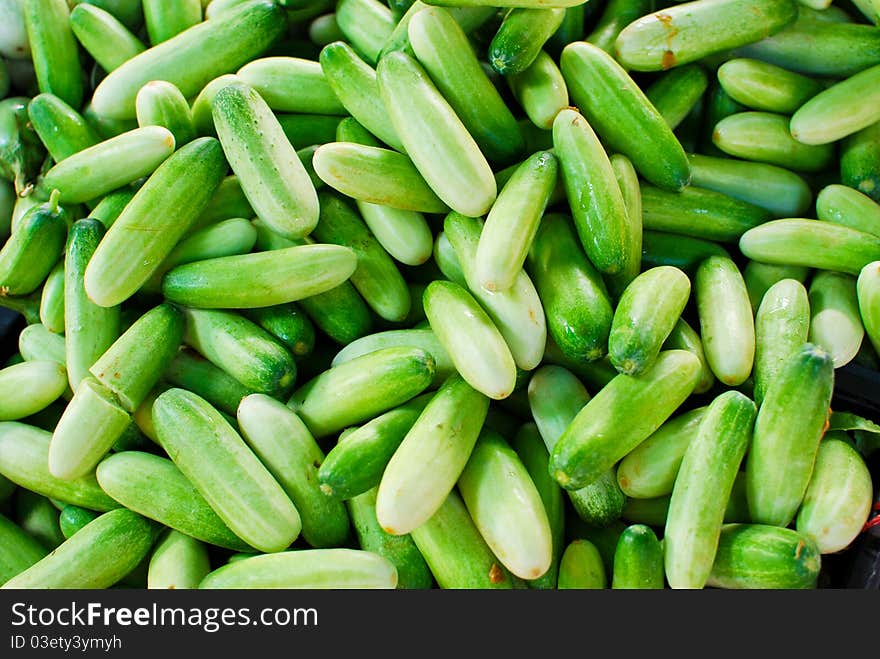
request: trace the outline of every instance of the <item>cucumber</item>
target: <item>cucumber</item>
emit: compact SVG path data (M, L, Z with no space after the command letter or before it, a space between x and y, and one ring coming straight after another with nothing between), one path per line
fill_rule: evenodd
M643 442L624 457L617 467L617 480L624 493L629 497L643 499L661 497L671 493L685 452L696 435L706 411L706 407L700 407L676 416L663 424Z
M715 382L715 378L705 354L700 336L683 318L679 318L663 345L662 349L681 349L689 351L699 359L701 364L701 372L700 379L694 390L696 394L704 393L710 390Z
M556 115L569 105L569 94L563 75L550 55L542 49L536 56L532 64L519 73L507 77L512 93L521 106L532 123L540 129L551 130Z
M51 332L43 325L38 323L26 326L19 335L18 345L20 353L25 361L38 360L51 360L63 365L65 364L65 339L63 335Z
M198 0L181 0L171 5L161 0L142 0L144 22L150 42L154 46L197 24L202 21L202 3Z
M729 155L748 160L766 163L794 170L798 172L820 172L830 167L834 157L834 149L832 144L805 144L796 140L790 132L788 117L780 114L754 111L736 113L721 120L715 125L712 135L712 141L717 147Z
M239 551L253 550L230 530L195 487L170 459L139 451L125 451L106 457L98 466L96 473L99 486L123 506L172 529L191 537L216 546Z
M347 506L361 549L377 554L389 560L396 567L398 578L396 589L411 590L429 589L433 584L433 578L428 566L411 536L407 535L395 536L386 533L378 523L375 509L377 489L374 487L346 501Z
M175 357L183 339L185 321L183 313L177 308L167 303L162 303L143 314L115 341L89 369L93 377L112 392L127 412L132 413L138 408L151 390L155 386Z
M45 551L52 551L64 542L65 538L60 528L60 517L59 508L66 505L56 499L50 499L26 488L22 488L16 492L12 511L13 515L12 520L26 533L43 547ZM52 501L58 502L57 507Z
M840 154L840 165L841 183L857 190L869 196L875 201L880 203L880 149L878 137L880 133L880 121L848 137L842 142Z
M561 566L560 562L563 554L565 513L562 490L549 473L549 454L535 423L526 423L521 426L514 436L512 446L529 475L541 498L551 531L552 553L550 567L541 577L528 581L528 587L535 589L554 589L557 585Z
M753 368L755 349L755 335L754 320L746 286L741 274L735 263L728 257L711 256L698 267L694 282L695 295L700 323L702 342L707 360L714 374L721 382L730 386L738 386L748 378Z
M514 451L500 435L490 430L483 430L458 481L459 490L473 520L492 551L510 572L523 579L536 579L545 574L552 561L552 532L542 500L526 469Z
M406 265L417 266L426 262L431 256L433 245L433 235L425 217L419 212L356 200L356 204L365 223L382 247L396 260Z
M690 394L699 380L700 361L689 352L677 350L661 352L653 366L640 376L617 375L607 386L597 393L578 414L565 431L551 453L551 473L565 489L578 489L590 484L654 432Z
M809 482L820 441L826 427L834 379L833 363L830 354L818 347L808 343L788 358L767 388L756 420L753 439L746 462L747 491L750 514L754 523L784 526L793 520L802 501Z
M31 53L26 27L23 7L20 0L4 0L0 5L0 13L2 29L0 29L0 55L9 60L29 60Z
M814 470L802 504L796 517L796 528L799 533L811 537L815 542L821 554L828 554L844 550L857 538L870 514L872 502L872 479L864 460L858 452L846 442L826 437L819 445Z
M79 3L70 12L70 21L72 32L83 47L106 72L110 72L131 58L146 50L146 46L128 28L109 12L93 4Z
M240 401L252 391L242 384L231 375L189 349L178 350L162 377L171 385L186 389L204 398L219 410L231 415L235 415ZM138 411L143 408L143 402Z
M33 127L52 159L57 163L74 154L99 143L101 139L77 111L54 94L44 93L33 97L27 105L27 114Z
M256 59L249 62L237 71L236 75L255 90L275 112L335 115L344 115L346 111L327 82L318 62L297 57L274 56Z
M607 585L607 579L601 555L595 545L588 540L573 540L565 549L560 564L558 582L558 589L605 589Z
M793 279L783 279L770 287L764 295L755 315L755 326L756 346L753 376L755 402L760 405L786 361L808 341L810 324L810 303L807 290L801 283Z
M0 515L0 535L2 550L0 550L0 585L8 581L45 557L47 552L43 546L7 517Z
M548 214L542 220L527 259L527 268L533 279L546 315L546 321L549 334L566 357L577 362L598 360L606 354L608 337L613 317L613 311L606 287L599 273L585 256L567 217L556 214Z
M761 524L727 524L722 527L714 563L706 585L711 587L731 589L811 589L816 587L821 561L818 547L812 539L791 529Z
M199 138L180 148L153 173L126 206L100 243L86 269L85 288L89 297L99 306L114 306L129 298L146 282L203 210L225 174L227 165L219 142L212 138ZM148 234L141 229L144 225L152 227Z
M880 260L867 264L862 270L857 281L857 293L860 313L865 331L873 347L880 352Z
M40 321L45 328L54 333L63 334L64 330L64 261L59 261L46 278L42 289L40 301Z
M690 295L691 283L686 274L679 269L669 266L662 266L644 271L626 287L614 312L609 338L608 349L611 362L619 372L631 375L641 374L652 365L684 309Z
M282 403L262 394L252 394L242 399L237 412L237 419L243 438L285 491L299 513L302 523L302 537L314 548L340 546L345 542L349 531L349 520L343 503L325 496L318 484L318 470L325 456L300 418Z
M90 214L90 219L95 219L102 223L105 228L109 228L119 216L126 205L130 202L134 195L135 191L130 188L122 188L122 189L112 192L104 196L102 200L93 208Z
M565 109L557 114L553 127L553 141L574 222L583 248L593 265L604 274L613 274L623 271L627 266L627 225L625 204L609 160L598 138L585 118L573 109Z
M659 497L644 499L629 498L621 517L631 523L640 523L661 529L665 526L671 497L667 494ZM724 523L749 523L749 517L746 493L745 473L741 471L737 473L730 496L728 499L723 518Z
M653 71L664 70L699 60L710 55L750 44L778 32L794 21L798 17L797 4L789 0L699 0L667 8L638 18L621 31L614 44L614 53L624 66L639 71Z
M643 224L646 229L685 235L708 240L728 243L735 242L747 231L771 219L771 214L764 209L719 192L692 186L680 192L672 192L645 185L641 189L643 216Z
M726 508L736 476L751 439L756 410L755 403L739 392L729 391L716 397L705 412L696 435L688 445L675 481L664 531L664 561L666 578L672 588L703 588L711 572Z
M818 219L839 224L880 237L880 204L875 203L869 196L847 186L838 184L831 184L822 189L818 194L816 200L816 211Z
M18 96L3 99L0 103L0 176L14 184L14 190L18 195L27 194L38 181L38 177L45 157L45 149L38 135L29 124L27 109L29 98ZM12 228L16 227L16 213L13 213Z
M828 272L819 272L814 275L809 288L809 306L810 310L809 341L814 344L823 348L831 354L834 368L839 368L850 362L859 351L865 333L860 313L856 287L856 277L847 274Z
M43 360L27 361L0 369L0 421L13 421L35 414L60 397L67 387L67 379L65 367L55 361Z
M438 585L444 589L510 589L514 586L513 579L499 563L478 531L458 493L452 490L436 511L424 523L413 529L411 536L428 565Z
M810 271L807 267L769 264L753 260L748 260L742 273L747 287L752 308L756 312L768 290L775 284L784 279L792 279L802 284L805 282Z
M807 211L811 204L813 195L808 183L799 175L786 169L768 164L694 154L689 154L689 159L691 166L693 185L699 188L711 190L762 208L776 217L796 217Z
M334 357L331 365L335 366L381 348L408 346L422 349L433 357L435 364L435 372L432 386L439 386L448 377L453 374L455 369L451 359L431 329L391 330L369 334L353 341L344 346Z
M525 146L512 113L482 68L468 40L467 35L448 11L438 7L426 7L412 16L408 24L409 43L416 58L488 160L507 164L521 156ZM489 44L489 64L498 65L493 58L493 45Z
M762 61L745 58L735 58L727 61L718 68L717 76L722 87L733 100L751 109L790 115L825 88L817 80Z
M585 41L589 42L601 48L607 52L613 55L614 44L621 31L632 22L654 10L655 6L654 0L609 0L603 11L592 32L585 37Z
M662 589L664 585L664 552L653 530L644 525L636 524L627 527L621 534L615 547L611 585L611 589Z
M558 7L545 8L541 7L531 8L513 8L506 15L488 47L487 58L493 69L502 75L513 75L522 72L532 64L545 44L561 25L567 9Z
M387 465L379 485L376 507L379 523L386 532L395 535L410 533L426 522L443 506L466 464L476 442L489 406L489 399L456 374L450 377L433 397L409 431ZM413 536L430 566L431 560L420 544L418 537Z
M242 559L218 568L207 575L199 585L199 589L254 589L269 588L338 589L395 588L398 580L396 568L389 560L371 552L342 548L287 551L268 555L259 555Z
M510 396L514 389L516 377L516 365L506 341L490 318L466 289L454 282L435 280L428 285L423 295L424 307L431 328L451 358L457 370L470 385L490 398L499 400Z
M84 275L106 233L103 225L95 220L87 218L73 223L70 229L64 262L65 272L65 358L70 386L73 391L77 389L81 380L89 375L89 370L120 335L120 311L118 306L102 307L92 301L85 290Z
M746 257L771 264L809 267L857 275L865 265L875 260L880 260L880 237L840 225L807 219L790 218L770 221L743 234L739 242L740 249Z
M311 244L270 251L211 258L177 266L165 274L162 283L162 291L166 299L174 303L200 309L238 308L247 309L285 304L331 290L349 279L358 267L355 251L345 246L326 244Z
M159 80L154 80L144 85L136 96L136 113L139 127L152 125L164 127L174 135L175 145L179 148L196 138L196 131L192 118L192 114L189 104L177 87L170 83Z
M1 588L8 589L104 589L116 583L130 572L147 556L153 541L151 522L127 509L118 509L103 514L84 527L50 554L5 583Z
M63 251L68 228L68 213L58 205L58 193L54 191L49 201L32 206L24 215L10 237L0 250L0 297L11 296L22 296L32 293L42 284L57 262Z
M53 93L72 107L77 108L82 104L84 93L84 83L76 40L71 28L70 13L67 2L63 0L21 0L21 8L24 16L28 42L40 93Z
M375 0L343 0L337 4L335 12L339 28L354 48L364 56L371 64L375 64L384 45L392 33L395 23L390 10L386 4Z
M342 500L349 500L377 486L389 461L433 395L423 394L406 403L380 415L342 437L321 463L317 476L322 494Z
M207 547L200 541L174 530L170 530L157 544L151 553L148 568L147 589L167 589L171 590L194 589L211 570Z
M380 94L395 130L416 167L437 196L453 210L472 217L484 216L495 200L497 192L495 180L487 160L468 130L416 60L405 52L395 51L382 58L377 68L377 78Z
M643 234L643 212L641 192L641 187L637 173L631 161L625 156L621 154L613 154L610 159L613 170L622 194L627 211L627 249L626 266L622 271L609 277L609 285L613 292L615 298L619 298L624 289L636 278L641 271L641 265Z
M700 65L692 64L673 69L659 78L645 90L645 95L651 103L664 119L671 130L675 130L695 108L708 88L708 77Z
M729 256L728 252L720 245L711 241L679 234L644 229L642 240L642 268L649 268L664 265L675 266L692 276L701 262L710 256Z
M186 317L186 328L183 342L190 346L216 366L225 371L250 390L275 396L285 395L295 384L297 369L293 356L277 339L254 323L235 313L227 311L188 308L184 310Z
M510 287L504 290L489 291L479 282L480 254L480 245L484 243L483 231L486 225L477 218L467 218L453 211L445 217L443 236L448 239L465 280L464 285L486 312L504 339L517 366L526 371L536 367L542 359L547 335L546 318L538 292L528 275L519 267L514 271ZM498 209L509 208L506 201ZM495 213L496 203L490 217Z
M287 548L301 533L301 517L283 489L223 416L197 395L180 389L169 389L160 395L153 404L153 418L160 445L166 450L182 473L192 482L230 529L249 544L264 552L278 552Z
M208 83L219 76L236 70L269 47L284 30L286 23L282 9L268 0L254 0L222 14L214 19L197 24L132 58L110 73L98 85L92 97L92 107L97 114L113 119L128 119L136 116L136 95L143 85L153 80L164 80L175 85L186 98L194 97Z
M291 352L295 358L307 356L313 352L315 344L315 330L312 323L302 310L301 311L294 303L286 304L254 309L246 312L247 317L281 341Z
M878 83L880 79L880 65L876 65L831 86L816 95L797 110L791 118L790 125L791 135L799 142L812 145L827 144L841 139L868 127L880 121L880 99L877 95ZM853 99L860 99L856 105L852 103Z

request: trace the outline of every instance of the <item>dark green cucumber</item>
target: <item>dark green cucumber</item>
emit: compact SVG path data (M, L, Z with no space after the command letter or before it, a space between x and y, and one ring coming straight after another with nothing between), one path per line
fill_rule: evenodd
M869 196L875 201L880 202L880 121L848 137L842 142L840 154L840 168L841 182Z
M700 101L708 86L708 79L706 73L699 65L693 64L676 68L660 77L645 90L645 94L670 127L674 131L694 109Z
M311 320L305 314L294 302L281 305L252 309L245 312L247 317L269 332L284 343L295 357L302 357L311 353L315 344L315 330Z
M98 513L75 505L66 505L61 511L59 518L59 525L62 533L66 539L68 539L90 522L98 517Z
M22 296L33 292L42 284L62 254L68 227L68 213L58 205L58 194L56 190L48 202L35 205L27 211L13 233L0 250L0 296Z
M171 384L189 390L204 398L218 409L230 415L234 415L242 398L253 392L228 373L190 349L179 350L162 376Z
M84 94L84 78L79 58L78 45L71 28L69 4L63 0L23 0L21 5L24 16L33 63L40 92L54 94L74 108L80 107Z
M614 554L613 568L611 584L612 589L662 589L664 585L663 549L653 530L648 526L637 524L628 527L620 534Z
M655 9L656 0L609 0L591 33L586 36L585 40L601 48L607 52L613 54L615 41L622 30L632 22L651 12Z
M522 72L531 65L546 42L560 26L566 14L566 8L519 7L511 10L504 18L489 46L487 57L492 68L502 75L513 75Z
M51 93L36 95L28 104L28 116L33 126L52 158L56 163L75 153L97 144L101 139L77 111L60 98Z

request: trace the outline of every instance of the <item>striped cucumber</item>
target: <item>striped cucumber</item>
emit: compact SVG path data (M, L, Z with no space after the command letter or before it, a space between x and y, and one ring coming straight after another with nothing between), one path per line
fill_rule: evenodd
M767 388L756 420L753 439L746 462L747 492L751 519L757 523L784 526L794 519L808 486L819 444L827 424L834 374L831 356L824 350L811 344L806 344L787 359Z
M666 578L672 588L701 588L705 586L713 565L726 507L738 471L751 439L756 410L755 403L739 392L729 391L717 396L706 410L696 435L688 445L675 481L664 531L664 558Z
M247 312L246 316L281 341L291 352L296 357L302 357L312 353L315 346L315 330L312 323L302 310L294 304L286 304L254 309Z
M856 287L856 277L847 274L828 272L818 272L813 276L809 289L809 307L810 311L809 334L809 341L829 352L835 369L849 363L858 352L865 334L861 319Z
M428 328L415 329L391 330L369 334L346 344L333 358L331 366L335 366L376 350L391 347L409 346L422 349L433 357L435 364L435 374L432 386L441 384L448 377L453 374L455 368L450 358L432 330Z
M541 7L531 8L520 7L512 9L505 17L488 47L487 59L494 70L505 76L520 73L531 65L545 44L561 25L567 9L558 7L545 8Z
M880 138L880 121L848 137L842 142L840 154L840 165L841 183L857 190L869 196L875 201L880 202Z

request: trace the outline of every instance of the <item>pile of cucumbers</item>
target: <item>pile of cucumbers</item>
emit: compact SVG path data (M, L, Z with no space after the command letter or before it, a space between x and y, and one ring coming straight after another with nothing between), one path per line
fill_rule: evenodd
M812 588L823 585L823 558L848 549L872 522L874 491L868 464L880 444L880 425L836 404L835 372L842 368L880 371L880 1L828 0L339 0L0 0L0 304L23 316L16 352L0 370L0 583L5 588Z

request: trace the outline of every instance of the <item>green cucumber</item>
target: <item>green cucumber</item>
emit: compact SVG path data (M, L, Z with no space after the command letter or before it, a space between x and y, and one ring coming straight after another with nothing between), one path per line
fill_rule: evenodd
M555 118L553 128L553 143L576 229L584 250L592 263L602 274L613 274L623 271L627 266L627 231L626 209L622 194L605 150L587 120L574 109L563 109Z
M402 405L387 411L341 437L320 465L317 476L321 491L326 495L342 500L349 500L377 486L389 461L433 395L423 394Z
M639 71L659 71L696 61L710 55L750 44L778 32L794 21L798 17L797 4L790 0L700 0L676 5L638 18L621 31L614 44L614 53L624 66Z
M661 529L665 526L671 497L667 494L658 497L643 499L629 498L621 517L631 523L640 523ZM724 512L724 523L746 523L750 521L746 493L745 472L738 472L734 481L733 487Z
M199 585L199 589L259 589L263 588L304 589L394 589L398 581L397 571L393 563L380 555L366 551L343 548L327 549L306 549L253 556L227 564L208 574Z
M673 69L659 78L645 90L645 95L673 131L680 125L701 99L708 86L708 78L704 70L696 64L691 64Z
M74 7L70 13L71 28L76 38L83 47L106 72L110 72L131 58L146 50L146 46L128 28L109 12L92 4L80 3Z
M412 56L398 50L382 58L377 68L377 78L380 94L395 130L416 167L437 196L452 209L465 215L475 217L484 215L495 201L497 190L491 168L473 137L422 67Z
M103 514L84 527L50 554L5 583L2 588L7 589L104 589L116 583L134 569L149 552L153 539L153 530L150 522L134 512L124 509L118 509Z
M809 334L809 341L814 344L823 348L831 354L834 368L839 368L850 362L858 352L865 334L860 313L856 287L856 277L847 274L828 272L818 272L813 276L809 289L809 307L810 311Z
M813 198L809 185L800 175L783 168L768 164L694 154L690 154L689 158L691 166L693 186L717 192L764 209L776 217L797 217L809 208Z
M41 323L50 331L61 335L64 331L64 281L65 277L63 260L58 262L46 278L41 294L39 314Z
M16 493L12 510L12 520L26 533L42 545L46 551L52 551L60 545L66 539L60 528L60 516L59 509L67 505L57 499L51 499L26 488L20 488Z
M303 165L270 108L257 92L247 84L235 82L221 88L212 101L212 116L223 150L247 197L256 214L274 231L287 238L299 238L309 234L318 222L318 200L314 187Z
M224 418L203 399L189 392L179 389L169 389L154 401L152 414L159 442L182 472L196 487L223 520L239 537L263 552L277 552L286 549L301 533L301 517L288 496L272 475Z
M680 350L662 351L650 369L638 376L618 375L591 399L566 429L551 453L551 471L558 482L566 489L578 489L593 482L655 431L691 393L699 380L700 362L692 353Z
M750 111L737 113L721 120L715 125L712 135L712 141L718 148L728 154L742 159L766 163L801 172L818 172L828 168L832 163L834 155L833 144L805 144L796 140L790 132L788 116L766 112Z
M298 388L290 398L287 405L298 414L315 437L322 438L351 425L368 421L378 415L410 400L423 391L432 382L435 367L432 356L420 348L401 346L378 350L329 368Z
M374 487L346 501L347 506L361 549L377 554L389 560L396 567L398 578L396 589L413 590L429 589L433 584L433 578L428 566L411 536L405 535L394 536L385 532L378 523L375 506L378 488Z
M303 161L300 150L310 146L318 145L333 141L342 117L316 114L298 114L280 114L276 115L285 135L293 147L298 150L298 154Z
M737 386L743 383L751 373L754 364L755 344L754 319L745 283L737 266L730 258L713 256L708 258L698 267L694 282L695 296L700 324L700 333L706 357L714 375L722 382L730 386Z
M664 585L664 552L653 530L644 525L636 524L627 527L621 534L615 547L611 585L611 589L662 589Z
M315 346L315 330L312 323L302 310L292 303L249 310L245 315L250 319L279 339L291 352L296 357L302 357L312 353Z
M423 264L430 258L433 246L433 235L425 217L420 212L356 200L356 204L365 223L382 247L394 258L405 265L416 266Z
M506 341L494 323L474 298L464 287L450 281L436 280L427 285L423 297L425 312L435 335L450 356L457 370L470 385L490 398L498 400L508 397L513 391L516 378L516 365Z
M761 524L727 524L722 527L714 563L706 585L717 588L754 590L759 589L811 589L816 587L821 563L820 553L814 541L807 536L790 529Z
M698 385L694 388L694 393L704 393L710 390L716 380L707 360L700 335L682 318L679 318L663 345L662 349L681 349L689 351L699 359L701 364L701 375Z
M617 480L624 493L629 497L640 499L658 498L671 493L684 455L690 443L696 435L706 411L706 407L700 407L678 415L667 421L645 440L623 458L617 468Z
M107 194L103 198L92 210L89 217L102 223L105 228L109 228L119 216L125 207L131 200L136 192L130 188L124 188Z
M142 0L144 22L151 45L155 45L167 40L202 21L202 3L198 0L180 0L172 4L158 0Z
M476 527L458 493L453 490L426 521L413 529L411 536L430 569L438 585L445 589L509 589L513 587L513 579L499 563Z
M344 115L346 111L327 82L318 62L295 57L285 57L275 56L252 60L237 71L236 75L260 94L272 110L276 112L333 115Z
M324 46L335 41L345 39L344 35L339 28L338 24L335 17L335 13L324 14L312 20L309 26L309 39L318 46Z
M742 274L746 285L753 310L757 311L767 291L775 284L784 279L792 279L803 284L806 280L810 270L802 266L795 266L768 264L753 260L749 260L746 264Z
M335 366L381 348L408 346L422 349L433 357L435 364L435 374L431 386L438 386L456 371L452 361L432 330L428 328L421 329L391 330L369 334L348 343L334 356L331 366Z
M31 99L27 107L28 118L53 160L57 163L69 156L99 143L101 138L77 111L57 96L47 93L38 95Z
M746 257L769 264L802 266L857 275L866 264L880 259L880 237L840 225L807 219L788 218L768 222L744 233L739 242L740 249Z
M383 47L391 35L395 25L395 21L388 6L378 0L343 0L336 5L335 11L337 22L341 31L356 50L360 52L371 64L375 64Z
M481 66L464 31L449 12L441 7L426 7L412 16L407 27L410 46L419 62L489 161L507 164L520 156L525 146L513 115ZM492 46L490 44L489 61L493 63Z
M585 255L568 218L557 214L548 214L543 219L533 242L527 261L527 268L532 277L545 312L548 332L565 356L578 362L599 360L607 351L607 343L613 316L613 311L606 287L599 273Z
M129 298L145 283L204 209L226 172L227 165L219 142L212 138L201 138L192 141L172 154L145 182L109 229L96 250L86 269L85 288L89 297L99 306L114 306ZM142 230L145 225L150 227L149 233Z
M443 385L427 405L406 435L385 469L379 487L376 506L379 523L385 531L393 535L409 533L429 520L448 497L466 464L476 442L489 406L489 399L471 386L459 375L453 375Z
M756 348L753 374L755 402L760 405L780 370L789 358L808 341L810 326L810 303L807 291L801 283L794 279L782 279L770 287L762 298L755 316L755 326Z
M0 515L0 535L2 550L0 550L0 585L8 581L45 557L47 552L43 546L7 517Z
M569 94L563 75L550 55L541 50L530 65L522 71L507 78L512 92L530 120L536 127L547 130L551 130L556 115L563 109L569 106Z
M65 362L65 339L63 335L51 332L42 324L37 323L29 325L23 329L19 335L18 342L19 351L25 361L36 360L53 360L64 366Z
M649 268L664 265L675 266L692 276L701 262L710 256L729 256L728 252L720 245L711 241L679 234L644 229L642 239L642 268Z
M860 273L857 282L857 293L861 318L867 335L874 348L880 352L880 260L867 264Z
M619 372L631 375L641 374L654 362L663 344L678 321L690 297L691 283L686 274L677 268L668 265L645 270L628 285L621 296L614 313L609 336L608 350L611 362Z
M847 186L838 184L833 184L825 187L818 194L816 200L816 211L818 219L842 225L880 237L880 204L875 203L869 196Z
M208 83L222 74L230 73L263 52L283 32L286 23L282 9L268 0L255 0L223 14L214 19L197 24L132 58L113 71L99 83L92 98L92 106L97 114L114 119L134 118L136 114L136 96L141 87L152 80L164 80L175 85L186 98L193 97Z
M178 88L172 84L162 80L154 80L144 85L138 92L136 99L136 113L139 126L155 125L164 127L171 132L174 137L176 148L181 147L196 138L196 132L192 117L190 106Z
M297 369L293 356L277 339L254 323L238 314L229 311L186 308L184 312L187 320L184 341L212 363L228 373L250 390L275 396L285 395L295 384Z
M24 215L10 237L0 250L0 297L26 295L33 292L42 284L57 262L63 251L68 229L68 213L58 205L58 193L54 190L49 201L32 206Z
M189 390L204 398L219 410L231 415L235 414L241 400L252 391L230 375L191 350L179 350L162 376L171 384Z
M635 279L642 270L641 265L643 234L643 212L641 192L641 185L636 171L631 161L625 156L621 154L612 154L610 161L623 197L626 208L627 230L627 255L625 260L626 266L622 271L609 277L608 283L614 294L617 299L627 285Z
M55 361L36 360L27 361L0 369L0 421L11 421L22 419L38 412L60 397L67 387L67 378L64 366Z
M558 589L605 589L607 585L607 579L601 555L595 545L588 540L579 539L571 542L565 549L560 562L558 582Z
M22 3L18 0L4 0L0 5L0 16L2 16L2 30L0 30L0 54L8 60L28 60L31 55Z
M211 570L207 547L200 541L172 529L157 542L150 556L147 578L147 589L194 589Z
M80 107L84 94L84 83L76 39L71 28L70 13L67 2L63 0L22 0L21 6L24 17L33 64L40 92L54 94L74 108Z
M730 59L720 66L717 73L721 86L733 100L751 109L790 115L824 89L817 80L762 61L745 58Z
M721 242L735 242L747 231L771 219L771 214L764 209L719 192L692 186L680 192L671 192L643 184L641 189L643 216L643 227L653 231L661 231Z
M513 8L505 17L488 47L487 58L493 69L504 76L521 73L531 65L547 41L561 25L566 13L565 8L555 7L545 8L541 7L533 8Z
M664 558L666 578L672 588L701 588L705 586L713 565L726 507L738 471L751 439L756 410L755 403L739 392L729 391L717 396L707 408L696 434L687 447L674 484L664 534Z
M609 0L592 31L585 37L585 41L593 44L613 55L615 41L622 30L632 22L651 12L655 9L655 0Z
M30 124L27 109L29 98L20 96L14 96L0 100L0 176L14 184L14 190L18 195L27 194L37 182L45 156L45 149L38 135ZM13 230L16 225L14 212L12 224Z
M299 417L282 403L262 394L252 394L242 399L237 412L237 419L243 438L285 491L296 508L302 521L302 536L314 548L338 546L345 542L349 531L349 519L343 504L324 495L318 483L318 469L324 458L323 452Z
M789 356L767 388L756 420L753 439L746 462L747 492L751 519L757 523L784 526L793 520L802 501L809 482L819 444L827 423L834 378L833 364L830 354L813 344L805 344L796 352Z
M123 506L172 529L207 543L232 550L246 551L251 548L230 530L195 487L170 459L139 451L126 451L107 456L98 466L96 473L99 486Z
M857 190L869 196L880 204L880 138L880 122L849 136L842 142L840 154L840 165L841 183Z

